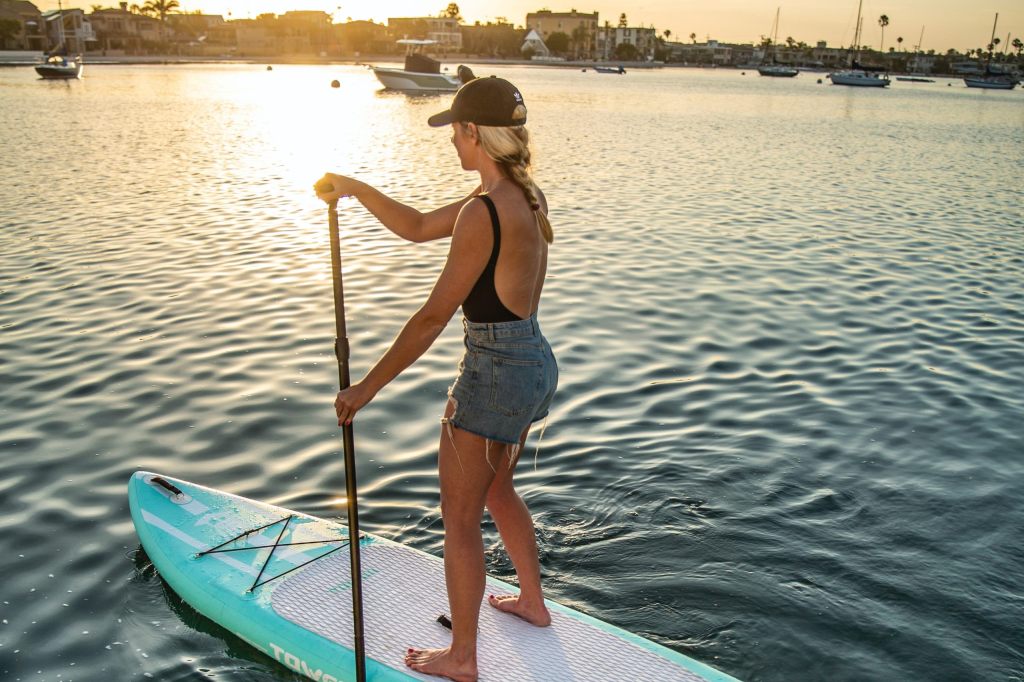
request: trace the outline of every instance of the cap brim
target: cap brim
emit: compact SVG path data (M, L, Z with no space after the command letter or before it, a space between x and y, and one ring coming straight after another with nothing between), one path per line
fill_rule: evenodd
M451 110L447 110L429 117L427 122L429 126L438 127L449 125L455 121L453 112Z

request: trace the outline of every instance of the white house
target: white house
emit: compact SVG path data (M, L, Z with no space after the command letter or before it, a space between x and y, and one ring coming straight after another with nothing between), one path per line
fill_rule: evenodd
M539 56L550 56L550 51L539 34L536 29L531 29L525 38L521 48L521 53L531 49L534 55Z

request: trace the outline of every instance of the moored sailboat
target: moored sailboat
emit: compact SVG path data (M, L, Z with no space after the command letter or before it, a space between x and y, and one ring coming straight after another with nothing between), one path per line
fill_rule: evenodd
M891 84L884 67L869 66L858 63L857 59L859 52L859 43L861 36L861 16L863 0L859 0L858 13L853 43L854 49L853 56L850 68L831 73L827 76L833 84L839 85L865 87L885 87Z
M963 80L966 86L972 88L1008 90L1014 89L1018 82L1017 76L995 68L991 63L995 44L995 34L999 15L996 13L991 36L988 46L988 53L983 72L977 75L965 76Z
M69 60L66 56L59 54L50 54L46 62L35 66L36 72L44 79L76 79L81 78L83 71L83 63L80 55Z
M57 21L58 33L58 45L45 55L47 61L34 67L42 79L76 79L81 78L84 66L82 56L77 55L69 60L68 56L64 28L62 4L58 1L58 17Z
M775 49L777 44L780 7L778 8L773 26L773 34L771 48L772 63L763 63L756 68L761 76L774 77L795 77L799 73L797 69L790 66L777 63L775 59Z

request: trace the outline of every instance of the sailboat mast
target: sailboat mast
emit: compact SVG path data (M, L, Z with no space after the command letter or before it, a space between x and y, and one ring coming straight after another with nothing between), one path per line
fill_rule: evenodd
M861 16L863 0L859 0L857 18L855 27L855 31L853 43L852 58L850 66L852 67L859 55L859 45L862 23Z
M994 42L998 19L998 11L995 15L992 32L988 46L988 56L985 63L986 69L986 74L988 73L989 65L992 60L994 48Z
M57 49L64 49L66 54L67 49L65 42L64 26L61 0L58 0L58 44Z
M916 51L921 51L922 47L923 39L923 35L925 28L923 25L921 31L919 38L919 41L916 48Z
M777 42L780 7L777 7L776 17L773 26L773 30L771 50L771 62L774 66L776 62Z
M860 35L862 27L862 8L863 0L859 1L854 40L854 44L855 48L859 53L859 47Z

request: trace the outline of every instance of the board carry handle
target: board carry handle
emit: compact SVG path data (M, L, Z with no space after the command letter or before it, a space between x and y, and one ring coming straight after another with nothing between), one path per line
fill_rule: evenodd
M152 477L150 482L158 485L175 495L183 495L183 492L164 478L157 476Z

